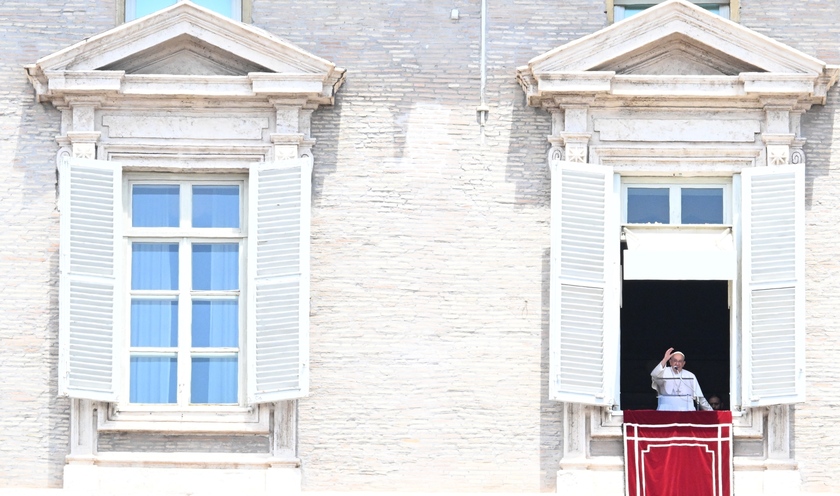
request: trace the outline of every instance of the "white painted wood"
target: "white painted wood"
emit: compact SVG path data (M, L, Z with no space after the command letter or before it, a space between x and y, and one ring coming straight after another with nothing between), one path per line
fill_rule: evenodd
M804 401L804 345L804 169L800 164L749 169L742 172L743 251L742 255L743 293L743 385L745 406L763 406Z
M72 159L60 170L61 192L61 231L59 327L59 393L73 397L93 400L114 401L118 394L117 368L115 362L119 334L117 327L120 303L121 252L118 246L121 222L122 194L120 166L110 162L85 159Z
M737 273L737 258L731 228L685 229L643 226L638 229L623 228L628 247L623 253L623 279L628 280L734 280Z
M557 161L552 165L551 248L550 387L550 398L561 401L599 405L615 404L616 365L618 360L618 326L617 275L619 237L616 183L611 168L591 165Z
M252 167L250 175L248 261L248 364L248 398L251 403L273 402L301 397L308 393L309 243L309 230L312 158L301 158L264 163Z

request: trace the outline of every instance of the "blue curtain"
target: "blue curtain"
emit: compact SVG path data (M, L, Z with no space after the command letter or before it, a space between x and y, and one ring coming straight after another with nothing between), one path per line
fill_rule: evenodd
M178 244L174 243L134 243L132 245L131 290L178 290Z
M192 290L234 290L238 289L239 276L238 272L239 268L238 243L221 243L217 244L192 244Z
M153 300L131 299L131 347L177 347L178 325L178 302L173 300Z
M192 307L192 327L191 331L193 347L238 347L238 324L239 320L238 301L220 300L194 300Z
M235 356L227 357L193 357L192 363L191 403L202 404L210 403L215 404L229 404L238 402L238 358Z
M192 226L202 228L238 228L240 224L240 214L239 187L235 185L215 186L193 186L192 219Z
M134 185L132 189L131 208L133 227L178 227L180 214L179 185Z
M142 356L131 356L130 361L130 395L129 402L134 403L177 403L177 359L173 356L156 357Z

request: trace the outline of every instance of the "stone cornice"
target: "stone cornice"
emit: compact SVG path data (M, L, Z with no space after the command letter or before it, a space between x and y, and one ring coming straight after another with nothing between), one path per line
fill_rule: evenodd
M334 103L335 94L343 82L345 70L324 59L315 56L263 30L234 21L187 2L179 2L152 15L122 25L47 56L25 67L29 79L34 86L38 102L51 101L59 105L68 97L90 96L106 98L110 101L132 98L168 100L174 98L244 100L292 99L309 108ZM193 43L189 40L199 40L202 44L217 51L207 67L219 67L219 74L169 74L165 67L160 73L147 74L133 73L136 67L149 67L157 57L166 57L174 53L172 47ZM224 57L228 58L231 67L265 68L265 72L250 72L233 75L223 67ZM168 45L168 50L153 50Z
M548 108L563 107L583 97L595 97L594 105L647 105L652 98L662 105L695 105L698 100L713 101L713 105L729 104L741 108L761 108L763 98L782 96L798 102L802 108L824 103L828 89L837 81L840 68L825 63L749 29L710 13L684 0L669 0L626 20L542 54L517 69L517 79L526 94L529 105ZM713 75L716 57L720 59L721 73ZM699 52L696 60L686 55L693 46ZM668 50L678 52L671 63L667 57Z

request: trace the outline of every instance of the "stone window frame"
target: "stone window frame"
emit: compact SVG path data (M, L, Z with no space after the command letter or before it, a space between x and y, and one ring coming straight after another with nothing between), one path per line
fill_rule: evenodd
M253 0L238 0L241 4L240 9L240 14L239 18L234 18L234 20L248 24L252 23L252 10ZM126 19L127 5L128 0L116 0L116 17L115 21L117 26L118 25L131 21L135 19Z
M645 5L662 3L667 0L606 0L606 4L607 24L612 24L623 19L623 17L617 14L617 8L621 8L626 5L637 5L641 4ZM693 3L700 4L717 4L728 7L728 16L726 18L734 22L740 22L740 0L689 0Z

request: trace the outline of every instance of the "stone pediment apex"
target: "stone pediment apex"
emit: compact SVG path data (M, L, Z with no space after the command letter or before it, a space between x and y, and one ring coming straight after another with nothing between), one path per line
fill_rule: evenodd
M79 96L101 95L109 98L139 96L144 97L198 95L209 97L245 98L262 97L303 99L316 105L332 103L335 92L343 81L345 71L329 61L314 55L264 30L232 20L188 1L181 1L152 15L132 21L46 56L25 68L40 101L57 101Z
M840 69L703 9L685 0L668 0L663 3L599 31L556 48L534 58L518 69L518 80L528 96L529 105L556 106L567 98L587 95L615 100L646 98L683 99L714 98L755 102L767 95L790 95L806 104L824 103L827 90L837 79Z

